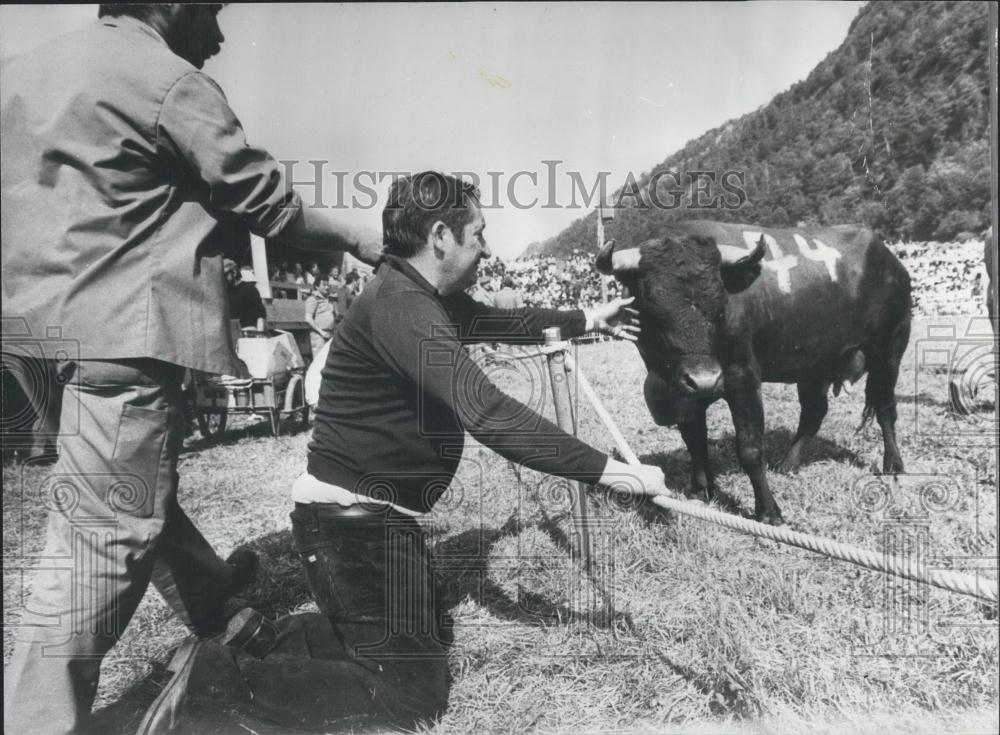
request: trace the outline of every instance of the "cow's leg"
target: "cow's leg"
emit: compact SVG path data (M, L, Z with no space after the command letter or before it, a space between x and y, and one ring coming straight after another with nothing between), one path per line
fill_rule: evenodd
M742 368L726 373L726 393L734 424L737 451L741 466L751 480L755 495L755 515L759 521L773 525L781 525L783 521L780 509L772 495L767 481L763 447L764 414L760 391L760 383L753 371L747 368Z
M792 443L783 459L774 468L781 473L794 473L798 471L801 463L801 453L810 440L816 435L828 410L828 403L827 394L829 387L829 383L821 380L807 380L797 384L798 393L801 410L798 428Z
M678 426L692 460L691 479L691 495L707 501L715 496L715 480L709 463L706 416L705 407L700 407L690 421L680 423Z
M866 420L873 412L882 431L884 446L883 472L887 474L896 474L905 472L896 439L895 425L897 416L895 396L895 391L901 360L909 339L910 324L907 320L897 325L890 341L888 355L879 354L876 358L870 361L870 367L866 385L866 400L864 412Z

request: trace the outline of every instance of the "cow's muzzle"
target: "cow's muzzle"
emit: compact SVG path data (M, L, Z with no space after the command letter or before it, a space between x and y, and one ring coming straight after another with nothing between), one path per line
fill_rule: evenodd
M697 397L710 398L716 398L722 396L723 382L722 368L707 366L697 366L682 370L680 378L681 387L683 391Z

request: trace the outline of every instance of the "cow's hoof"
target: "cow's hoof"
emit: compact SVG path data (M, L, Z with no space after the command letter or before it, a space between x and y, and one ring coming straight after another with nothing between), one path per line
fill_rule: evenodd
M883 466L883 474L892 475L902 474L905 472L902 460L898 457L885 458Z
M800 462L796 459L792 459L787 456L776 463L773 469L776 472L782 474L798 474L800 467Z
M703 488L691 488L688 492L688 498L707 504L711 502L712 498L714 497L714 493Z
M769 525L776 526L782 526L786 524L781 514L780 510L775 510L756 514L758 522Z

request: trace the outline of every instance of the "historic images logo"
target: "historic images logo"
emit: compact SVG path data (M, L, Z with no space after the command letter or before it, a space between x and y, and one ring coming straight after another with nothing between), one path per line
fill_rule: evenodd
M916 434L964 446L995 446L1000 433L994 419L994 403L996 392L996 373L993 330L988 317L970 317L965 328L952 323L926 325L924 334L913 341L913 349L916 362L914 400L914 426ZM941 411L932 409L936 405L945 404L949 410L945 419L940 418ZM941 385L941 377L947 378L947 387Z
M939 474L902 474L894 476L863 476L851 487L851 501L857 509L877 520L881 526L880 545L886 564L895 563L911 578L883 572L879 588L879 615L852 621L850 635L856 655L879 656L946 656L939 644L960 629L991 626L989 606L950 592L939 592L924 580L934 571L958 572L970 579L986 581L997 568L995 550L987 548L988 534L982 532L980 521L984 511L979 494L980 478L962 478ZM972 531L967 538L953 539L954 517L966 513L973 515Z
M59 436L74 435L79 431L79 406L73 398L65 398L63 388L73 382L72 364L80 358L80 345L78 341L64 337L59 326L48 326L41 335L34 333L24 318L2 318L0 360L4 376L4 409L2 432L4 437L5 449L28 450L34 445L54 445ZM36 419L53 411L60 419L50 423ZM19 395L13 395L16 386Z
M101 620L77 616L82 606L74 605L70 619L55 618L43 611L29 609L23 585L31 568L35 571L35 584L59 584L71 588L75 599L84 599L98 592L95 587L116 576L111 559L102 554L80 554L79 549L89 547L113 548L122 543L119 514L148 517L152 514L155 496L142 477L127 473L74 473L56 472L43 476L28 464L22 470L17 487L9 491L18 494L18 502L10 510L20 516L14 522L22 529L32 522L30 516L40 511L58 515L70 528L67 546L33 552L22 546L5 549L4 560L5 577L21 579L18 601L25 609L19 623L8 623L13 627L24 625L43 625L57 629L69 639L74 634L85 633L111 636L121 629L116 610ZM58 657L63 655L58 644L45 648L44 655ZM104 498L107 504L88 502L88 498Z
M561 169L562 160L542 160L537 170L487 171L484 176L472 171L454 171L449 174L472 183L481 193L480 205L486 210L510 208L515 210L548 209L573 209L588 210L600 204L615 208L710 211L740 209L748 202L745 173L741 170L660 170L637 178L633 172L627 172L623 185L612 193L609 170L599 172L589 180L579 171ZM301 193L305 207L314 208L368 210L381 208L378 190L387 190L396 180L412 176L417 172L364 170L352 172L327 169L328 160L311 159L307 161L283 160L286 186Z

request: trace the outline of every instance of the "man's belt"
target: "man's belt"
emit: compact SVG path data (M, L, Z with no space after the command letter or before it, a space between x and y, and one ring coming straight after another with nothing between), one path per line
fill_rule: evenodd
M343 505L338 503L295 503L296 510L312 513L319 518L385 518L393 509L389 505L373 501L362 504Z

